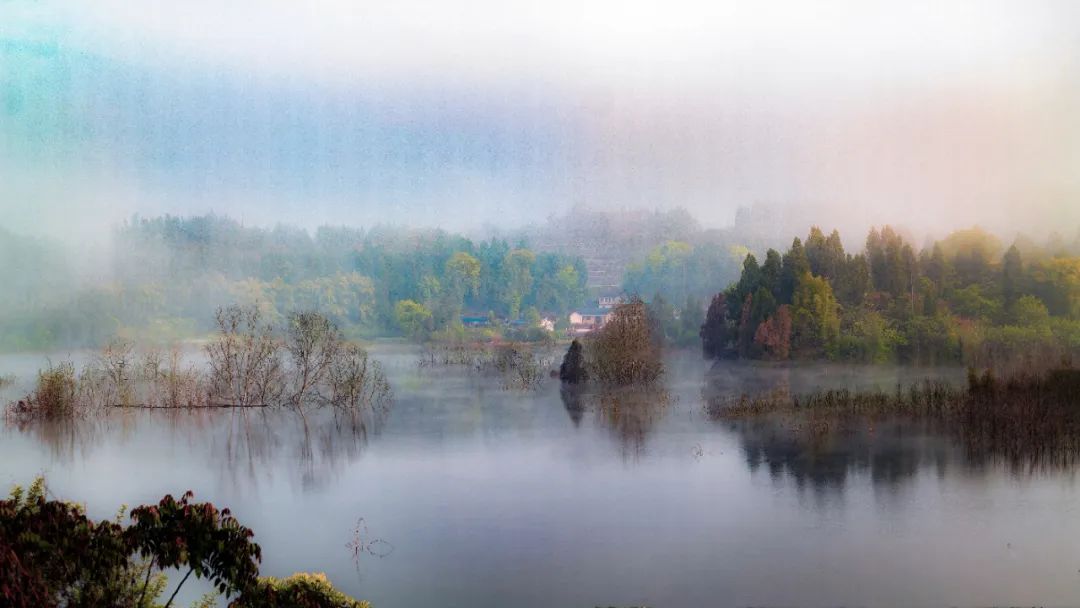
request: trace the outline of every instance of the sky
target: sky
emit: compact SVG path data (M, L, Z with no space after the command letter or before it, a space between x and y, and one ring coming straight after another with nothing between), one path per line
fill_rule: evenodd
M1080 18L1080 7L1072 1L956 0L881 2L869 0L662 1L439 1L288 0L159 2L0 0L0 226L18 231L90 236L131 215L223 213L253 224L408 223L457 229L484 224L519 226L583 205L605 209L686 207L708 227L731 224L736 207L758 203L812 207L826 225L899 224L917 231L939 231L978 224L1001 232L1080 228Z

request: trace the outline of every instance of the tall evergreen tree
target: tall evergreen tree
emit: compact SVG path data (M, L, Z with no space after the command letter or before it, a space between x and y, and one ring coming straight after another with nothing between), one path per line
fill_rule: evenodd
M810 272L810 265L800 239L795 238L790 249L782 258L782 274L780 303L791 303L797 285L802 275Z
M1019 250L1014 243L1006 252L1003 257L1002 266L1002 292L1005 302L1005 307L1010 310L1022 293L1023 267L1021 255Z
M729 313L732 318L739 318L742 308L742 304L746 296L753 294L761 286L762 276L761 268L752 253L748 253L744 260L742 273L738 282L735 287L732 297L728 299Z
M699 331L702 342L703 356L711 359L725 356L730 340L730 332L727 299L724 293L717 293L712 299L705 316L705 320Z
M805 249L806 255L812 274L819 276L826 276L824 271L827 264L826 238L821 229L817 226L812 226L805 244Z
M761 285L770 293L774 300L778 300L781 295L783 264L781 256L775 249L768 249L765 262L761 268Z

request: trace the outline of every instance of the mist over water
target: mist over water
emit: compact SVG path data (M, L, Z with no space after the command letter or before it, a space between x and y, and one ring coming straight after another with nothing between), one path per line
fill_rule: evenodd
M798 384L793 375L820 373L707 363L686 354L669 358L668 405L642 419L628 402L620 418L599 408L586 392L577 405L551 380L535 392L507 392L490 379L458 368L419 369L416 348L375 348L395 388L395 404L387 419L359 421L318 410L306 423L290 411L115 412L104 418L70 421L59 427L5 428L0 482L15 482L44 471L56 495L82 497L93 514L107 518L120 501L135 505L189 487L201 498L227 505L258 534L266 574L287 575L299 567L326 572L342 590L380 605L462 605L641 604L687 606L709 603L891 603L897 596L927 604L1033 600L1068 604L1079 554L1069 532L1075 504L1073 473L1053 470L1033 475L970 455L948 437L902 423L882 423L820 444L775 421L724 424L707 419L704 403L717 380L727 392ZM833 367L816 386L891 386L911 376L909 370ZM379 553L354 556L348 545L361 517L366 538L384 541ZM1035 523L1046 518L1063 523L1052 527Z
M374 606L1075 605L1080 573L1077 400L1080 322L1080 5L1070 0L802 1L348 1L0 0L0 488L46 477L49 497L84 503L93 519L185 492L231 510L262 546L261 576L324 571L335 587ZM317 396L331 373L287 398L285 374L298 374L297 313L307 313L328 354L381 364L393 396L378 407ZM210 345L249 339L270 352L262 395L222 391L242 373L213 375ZM596 333L626 301L639 314L620 345L635 355L603 368ZM79 396L99 390L93 407L48 408L49 377ZM574 337L591 382L560 382L558 364ZM160 385L183 375L184 398L154 400L119 387ZM953 399L913 414L896 406L921 386ZM603 382L631 368L666 372L615 390ZM178 596L188 606L210 587L200 579ZM811 412L809 396L844 396ZM756 404L754 415L729 415L734 404Z

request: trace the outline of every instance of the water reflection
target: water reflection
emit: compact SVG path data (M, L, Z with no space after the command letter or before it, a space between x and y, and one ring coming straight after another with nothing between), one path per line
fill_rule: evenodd
M48 449L53 462L68 466L90 455L93 450L134 442L152 449L181 442L190 454L205 456L208 465L217 470L219 476L235 484L247 483L255 487L261 478L283 469L292 472L306 491L326 485L337 473L361 456L371 436L378 432L385 418L372 413L327 407L304 414L288 409L249 408L237 409L210 408L191 410L110 410L91 417L54 420L9 421L8 428L33 437Z
M775 482L789 478L799 490L809 489L821 494L842 492L852 477L868 477L874 486L894 489L915 477L920 471L933 470L941 477L952 463L964 461L962 453L946 439L909 424L897 422L876 423L840 432L824 434L793 427L789 422L772 418L725 422L726 428L738 434L747 466L753 472L765 470ZM976 473L981 467L967 465L966 472Z
M1080 509L1080 494L1062 468L1037 477L995 461L946 430L882 419L815 434L784 418L709 421L703 410L712 390L741 395L749 386L770 391L777 379L793 390L810 380L808 370L726 369L710 371L695 353L673 355L662 394L611 394L594 388L564 390L556 380L530 391L503 391L497 379L448 368L418 369L414 352L383 354L395 391L394 408L385 421L344 417L328 409L298 414L290 410L116 411L96 419L0 430L0 477L21 483L44 469L62 496L80 497L108 518L118 502L137 504L192 487L201 498L228 506L258 533L267 574L286 575L299 569L324 572L346 592L384 606L714 605L718 601L749 605L873 605L901 596L918 605L1035 601L1066 606L1075 593L1076 546L1071 514ZM889 370L855 368L846 374L834 369L820 376L839 383L873 382L886 389L898 380ZM370 548L377 537L392 541L392 554L379 560ZM791 573L789 585L776 585L776 572ZM357 554L363 561L363 578L357 577Z
M584 388L579 385L563 384L560 388L560 397L566 411L574 427L580 427L585 411L585 402L583 396Z
M640 457L645 451L648 437L662 420L675 400L665 386L614 388L588 388L571 385L565 385L560 388L560 397L568 416L576 428L580 426L587 410L594 412L597 425L607 430L618 440L623 456Z
M823 413L816 410L786 411L727 420L723 411L742 395L786 400L788 396L837 389L853 392L899 392L930 379L957 385L964 380L957 369L866 368L817 365L801 367L726 364L708 371L701 391L704 411L738 437L750 471L766 470L774 480L790 479L798 489L810 488L817 492L841 492L853 476L866 476L875 487L899 487L923 471L933 470L942 478L949 467L966 476L983 476L991 469L1000 469L1017 478L1039 473L1072 473L1080 459L1080 442L1075 429L1064 428L1059 420L1034 407L1022 418L1005 420L978 413L968 418L912 419L883 412L865 415Z

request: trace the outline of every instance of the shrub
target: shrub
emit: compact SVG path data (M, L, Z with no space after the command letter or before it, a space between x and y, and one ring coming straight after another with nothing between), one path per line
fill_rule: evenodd
M358 601L335 589L323 573L296 573L288 577L281 579L266 577L259 579L255 590L231 605L236 608L371 608L367 601Z
M52 418L73 415L78 405L78 384L73 363L66 361L54 365L50 362L47 369L39 371L35 390L23 400L9 406L8 412L17 416Z
M609 385L649 384L658 380L664 372L661 350L658 337L653 335L652 324L648 315L646 306L638 297L615 308L611 319L597 332L587 347L589 376Z
M581 343L575 339L569 347L560 366L559 375L561 381L566 383L575 384L584 383L588 377L583 350Z
M533 389L539 386L544 376L543 369L541 362L534 351L526 346L510 343L497 346L493 354L492 364L495 370L503 375L503 388Z

